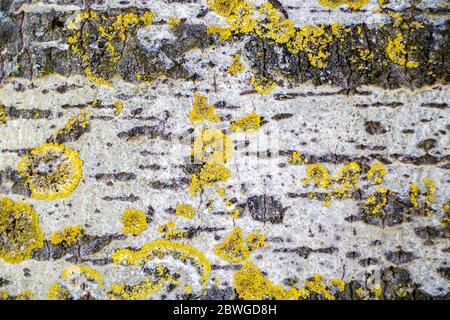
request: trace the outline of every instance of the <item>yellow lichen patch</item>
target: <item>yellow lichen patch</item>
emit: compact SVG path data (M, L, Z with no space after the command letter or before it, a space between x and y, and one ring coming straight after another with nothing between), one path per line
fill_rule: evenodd
M100 273L97 271L91 268L79 265L73 265L63 270L61 274L61 278L64 280L68 281L72 279L81 275L85 277L88 281L97 283L98 285L103 286L104 284L103 279Z
M117 47L126 41L128 31L132 28L151 26L153 19L153 12L147 11L139 15L134 13L129 13L112 16L102 14L98 14L94 11L89 9L78 14L73 21L68 22L67 28L70 32L67 41L72 52L80 58L84 72L92 82L97 84L111 86L111 82L99 75L94 74L93 69L96 62L92 61L91 52L92 44L93 46L106 48L102 63L103 69L109 72L115 71L117 64L122 57L122 51ZM88 24L96 29L94 33L86 31Z
M366 198L364 207L366 214L371 215L377 215L382 214L382 210L384 209L387 204L388 200L388 197L391 193L391 191L387 189L380 187L378 187L375 194Z
M221 40L227 40L231 37L232 33L230 28L226 28L215 26L208 26L207 29L207 33L210 34L218 34Z
M169 255L184 262L191 261L201 274L201 283L206 286L211 270L211 265L202 252L191 246L166 240L156 240L144 245L141 249L136 251L128 249L121 249L116 251L112 257L114 264L129 265L134 265L138 266L157 258L161 259Z
M90 122L90 113L88 110L82 109L79 115L75 116L73 116L66 122L65 127L57 131L54 135L55 137L62 136L70 136L75 130L80 129L85 129L89 126Z
M409 197L410 195L410 201L413 206L413 207L417 208L419 207L418 196L420 191L420 187L416 184L412 183L410 186Z
M259 114L252 113L239 119L231 123L229 129L235 132L253 132L257 131L260 127L261 118Z
M116 109L115 114L116 116L120 115L123 109L123 102L119 100L117 100L114 105Z
M401 32L399 32L394 40L390 36L388 39L388 44L386 48L386 52L390 60L397 64L401 66L405 66L407 68L411 68L411 69L419 67L419 63L414 61L408 60L412 53L408 53L406 49L405 41L403 40L403 36Z
M181 216L187 219L192 219L195 215L196 214L195 210L191 205L185 204L181 204L177 206L176 211L175 213L179 216Z
M348 5L352 10L356 10L361 8L369 2L369 0L320 0L320 3L325 6L328 6L332 8L336 8L343 5Z
M434 195L436 191L436 182L429 179L425 178L422 180L426 187L425 200L427 202L430 204L434 203Z
M233 151L232 142L230 138L219 129L211 129L203 129L200 133L196 138L193 145L192 154L198 157L199 160L207 164L222 164L228 161L232 157Z
M251 85L255 91L261 94L267 94L274 90L276 88L277 84L276 82L266 77L262 76L260 77L251 77L250 82Z
M290 20L284 20L284 21L271 24L269 24L269 29L267 33L268 37L278 43L287 43L294 35L296 31L294 25L294 23Z
M7 115L6 108L4 106L0 106L0 124L4 124L6 123Z
M48 294L48 300L63 300L86 299L105 299L106 295L104 291L104 283L101 274L94 269L80 265L72 265L62 271L60 277L50 288Z
M244 261L248 259L250 255L253 250L263 246L266 238L257 233L252 233L245 239L243 238L242 229L238 227L235 227L222 244L216 245L214 249L214 253L223 259L231 263L239 263Z
M208 0L208 3L213 11L219 15L224 16L222 17L227 17L234 13L238 6L243 4L245 0Z
M315 181L316 185L321 188L328 188L330 185L329 173L325 167L319 164L312 164L307 167L307 176Z
M35 296L34 295L31 291L27 290L29 291L24 291L19 293L15 296L15 300L35 300Z
M310 64L315 67L321 69L323 69L328 66L326 61L330 54L328 47L331 43L333 39L332 35L327 33L325 30L325 26L321 25L322 26L304 26L299 29L287 44L287 49L293 54L298 54L299 52L303 52L307 54Z
M315 274L313 279L304 283L305 287L305 289L312 293L314 293L320 296L322 296L327 300L335 300L335 298L331 293L324 281L321 275L317 274Z
M288 163L292 165L304 165L308 163L310 159L303 157L301 153L297 151L294 151L288 159Z
M223 182L229 179L230 175L230 171L226 166L214 164L206 164L200 171L200 173L192 175L189 190L191 196L196 196L196 194L203 192L204 185L212 186L218 182Z
M70 293L67 289L56 282L54 282L52 286L50 288L48 294L48 299L51 300L72 300L72 297Z
M383 164L376 164L372 165L367 173L367 177L370 182L377 184L381 184L383 183L383 179L386 174L386 170Z
M124 211L122 215L122 232L128 234L134 235L138 235L142 233L147 227L147 218L144 212L139 211L134 209L129 209Z
M71 150L61 144L49 143L33 149L30 154L22 157L18 165L18 171L26 180L26 185L30 188L32 197L39 199L53 200L59 198L67 197L77 187L82 175L82 167L83 163L76 150Z
M34 211L30 205L23 203L16 203L6 197L0 200L0 258L9 263L17 263L30 258L32 250L43 247L43 241L44 237L39 225L39 215Z
M85 231L79 226L71 226L66 228L61 232L53 232L50 239L51 243L57 245L63 242L64 242L69 246L80 238L84 237L85 235Z
M227 71L231 74L235 75L243 72L244 70L244 65L240 60L241 56L239 54L235 54L233 57L233 61L231 65L228 69Z
M176 223L172 221L170 221L164 225L157 227L157 231L164 234L164 238L168 240L180 239L181 238L185 237L189 231L187 230L181 230L175 229L176 225Z
M256 28L257 22L250 17L254 12L254 8L251 4L243 3L239 5L227 19L227 23L231 27L229 28L231 36L231 32L235 34L252 32Z
M341 293L343 293L345 289L345 282L341 279L334 278L329 281L330 284L338 288L338 291Z
M359 176L361 171L361 168L359 164L355 162L352 162L348 164L338 173L337 177L337 181L343 185L346 189L356 188L359 180Z
M194 100L193 107L190 113L189 118L192 124L197 125L201 123L206 120L213 122L219 122L220 118L215 112L213 105L207 103L206 97L196 92Z
M232 210L232 211L230 215L231 218L236 219L240 216L241 213L239 209L236 209Z
M172 17L169 17L168 23L171 28L175 28L177 26L181 23L181 19L174 17L170 16Z
M149 296L157 292L163 288L166 282L166 278L161 276L158 280L154 281L150 278L146 278L137 284L129 286L126 286L125 283L113 283L111 287L112 294L109 295L113 299L117 299L117 297L126 300L139 300L144 299Z

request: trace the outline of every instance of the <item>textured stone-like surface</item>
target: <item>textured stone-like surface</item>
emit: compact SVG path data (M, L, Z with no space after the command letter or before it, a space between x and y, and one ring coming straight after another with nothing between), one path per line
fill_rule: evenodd
M443 1L387 1L380 10L378 1L369 1L363 8L353 11L344 6L333 10L316 1L288 0L272 1L296 26L343 23L352 29L344 43L332 42L327 68L319 69L309 64L307 56L290 54L285 46L250 33L234 36L225 41L207 32L207 25L226 25L226 19L211 11L206 1L64 1L3 1L0 13L0 106L5 109L6 121L0 121L0 196L31 205L39 215L39 224L45 238L43 247L35 249L29 259L14 265L0 259L0 290L11 296L30 290L36 298L47 299L50 288L64 269L77 264L95 269L104 278L104 292L95 295L97 288L81 290L77 298L107 298L112 283L134 284L153 273L151 262L144 269L114 265L112 255L120 248L138 249L153 240L165 238L158 228L174 220L177 229L187 232L171 241L193 246L204 254L212 268L205 290L200 290L198 272L189 264L169 256L160 262L178 277L179 284L167 284L150 298L224 299L239 298L233 278L244 262L229 263L214 251L238 225L246 236L254 231L266 238L265 245L253 251L248 259L274 284L289 289L292 282L299 286L316 274L346 281L345 291L334 294L337 299L360 299L377 283L383 288L380 298L395 299L449 298L449 224L442 223L449 197L449 73L448 8ZM121 13L154 11L153 25L130 30L114 69L104 52L91 44L88 65L95 75L110 82L110 86L96 83L85 74L83 64L67 42L71 33L67 27L77 14L88 8L112 17ZM79 152L83 173L77 187L67 197L51 200L34 198L18 170L19 160L37 146L54 141ZM233 141L233 156L225 163L232 173L227 181L206 187L201 195L192 196L189 191L192 175L200 172L202 164L191 156L193 141L206 126L223 130ZM424 46L415 58L420 67L412 69L391 62L384 51L388 37L395 37L393 12L400 12L406 19L424 21L425 27L412 36L411 45ZM362 169L357 186L349 191L351 198L332 197L329 207L325 202L329 191L342 186L333 180L331 189L303 183L309 164L322 164L333 177L350 162L357 162ZM381 185L393 192L381 214L370 215L365 210L365 202L378 188L365 177L370 166L382 162L387 172ZM202 94L214 107L221 120L193 125L189 119L196 93ZM122 214L127 208L145 212L148 225L144 232L137 236L122 234ZM417 184L425 193L424 177L435 182L434 200L425 207L413 205L410 195L410 184ZM229 130L230 123L251 113L261 115L261 129L249 134ZM87 234L72 243L53 244L50 236L70 226L81 226ZM359 44L380 50L361 70L352 59L352 47ZM55 133L82 110L89 110L90 124L59 135ZM258 94L250 83L250 77L264 75L278 84L269 94ZM190 204L197 212L191 221L175 214L178 204ZM234 55L239 52L245 71L234 76L227 71ZM310 162L292 166L287 159L297 150ZM167 25L170 16L183 19L174 27ZM226 188L225 200L215 191L218 185ZM237 218L229 216L233 209L241 210ZM192 293L183 291L186 284L193 287ZM246 1L258 6L264 1ZM117 110L118 100L124 107ZM313 294L309 298L324 298Z

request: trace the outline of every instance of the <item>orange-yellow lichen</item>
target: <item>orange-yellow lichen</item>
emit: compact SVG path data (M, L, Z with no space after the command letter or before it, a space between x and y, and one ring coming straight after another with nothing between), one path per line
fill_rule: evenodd
M309 161L309 159L304 157L300 152L294 150L288 159L288 163L292 165L304 165L308 163Z
M419 67L419 63L414 61L409 60L410 54L407 52L405 42L403 39L403 36L401 32L399 32L394 40L390 36L388 39L388 44L386 48L386 52L390 60L397 64L401 66L405 66L407 68L411 68L411 69Z
M420 207L419 206L418 197L420 190L420 188L418 184L412 183L410 186L409 197L410 195L410 201L412 205L416 208Z
M157 230L159 233L163 233L164 234L164 238L168 240L180 239L181 238L186 237L189 231L187 229L183 230L173 229L176 227L176 223L172 221L170 221L164 225L158 227Z
M328 188L330 185L329 173L325 167L319 164L312 164L307 167L307 176L315 181L316 185L321 188Z
M231 123L229 129L235 132L245 132L249 133L257 131L260 127L261 120L260 115L255 113L252 113L239 119Z
M7 115L6 108L4 106L0 106L0 124L5 124L7 119Z
M303 52L307 54L310 64L315 67L321 69L323 69L328 66L326 61L330 54L328 48L333 39L332 35L325 31L325 25L319 26L304 26L299 29L287 44L287 49L293 54L298 54L299 52Z
M66 288L62 286L56 282L54 282L50 288L47 296L49 300L72 300L73 298L67 288Z
M392 193L390 190L380 187L378 187L375 194L366 198L364 207L365 211L368 215L377 215L381 214L383 209L384 209L387 204L388 200L388 196Z
M217 165L215 163L211 164L207 164L202 168L198 174L193 174L191 180L189 190L191 196L196 196L197 193L202 193L205 185L212 186L218 182L223 182L229 179L230 175L230 170L226 167L222 165Z
M185 204L181 204L177 206L176 211L175 213L179 216L181 216L187 219L192 219L195 215L196 214L195 210L191 205Z
M355 162L350 162L349 164L345 165L345 167L338 173L337 177L337 181L343 185L346 189L356 188L359 180L359 176L361 171L361 168L359 164Z
M244 70L244 65L240 60L241 56L239 54L235 54L234 56L233 54L233 60L231 65L228 69L227 71L231 74L235 75L243 72Z
M181 23L181 19L171 16L172 17L169 17L168 23L171 28L175 28L177 26Z
M114 105L116 109L115 111L115 115L117 116L120 115L123 109L123 102L119 100L117 100Z
M244 0L208 0L208 3L213 11L219 15L225 17L227 17L234 13L238 6L244 3Z
M192 154L198 157L199 160L207 164L222 164L228 161L232 157L233 151L232 142L230 138L219 129L212 129L208 128L202 130L196 138L193 145Z
M189 118L192 124L197 125L201 123L206 120L213 122L219 122L220 118L215 112L213 105L207 103L206 97L205 97L198 93L196 93L194 102L190 113Z
M123 227L122 228L122 232L128 234L134 235L138 235L142 233L147 227L147 218L144 212L139 211L134 209L126 209L122 215L122 219L121 219Z
M264 76L259 76L261 77L251 77L250 82L250 83L255 91L261 94L267 94L274 90L276 88L277 84L276 82Z
M377 163L379 164L376 164L372 165L367 173L367 177L370 182L377 184L381 184L383 183L383 179L386 174L386 170L383 164Z
M169 255L184 262L190 260L199 271L201 275L201 283L206 286L211 270L211 265L202 252L191 246L166 240L156 240L144 245L140 250L122 249L116 251L112 257L114 264L129 265L134 265L139 266L144 264L147 262L157 258L161 259Z
M252 251L263 246L265 243L265 237L255 232L248 235L247 239L244 239L241 228L235 227L222 244L216 245L214 249L214 253L223 259L231 263L239 263L244 261L248 259Z
M83 163L79 156L77 151L69 149L62 144L48 143L34 149L29 154L22 157L18 165L18 171L26 180L26 185L30 188L32 197L39 199L53 200L59 198L67 197L77 187L82 175L82 167Z
M80 238L84 237L85 235L85 231L79 226L71 226L66 228L61 232L53 232L50 239L51 243L57 245L63 242L64 242L69 246Z
M16 203L6 197L0 200L0 258L9 263L18 263L26 259L29 259L33 250L42 247L44 237L39 225L39 215L34 211L30 205L23 203Z
M77 128L83 129L87 128L90 123L90 113L87 109L82 109L79 115L75 116L73 116L66 122L65 127L57 131L54 135L55 136L66 135L70 135L74 130L79 129Z
M319 0L322 5L331 7L333 9L343 5L348 5L352 10L356 10L359 9L365 5L370 1L368 0Z

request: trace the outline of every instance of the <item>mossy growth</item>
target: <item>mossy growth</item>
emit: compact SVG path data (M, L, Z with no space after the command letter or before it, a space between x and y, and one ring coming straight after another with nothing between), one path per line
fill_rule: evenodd
M66 147L62 144L48 143L40 146L32 150L29 154L22 157L18 165L18 171L20 175L25 178L26 184L30 189L32 197L39 199L53 200L59 198L64 198L71 194L78 184L82 175L82 167L83 163L76 150L72 150Z
M44 243L43 241L44 237L39 225L39 216L30 205L23 203L16 203L5 197L0 200L0 258L9 263L18 263L24 260L29 259L33 250L42 247Z

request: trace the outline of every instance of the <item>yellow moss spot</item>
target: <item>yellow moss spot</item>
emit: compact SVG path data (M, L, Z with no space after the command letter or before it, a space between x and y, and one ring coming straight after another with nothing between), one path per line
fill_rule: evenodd
M122 230L123 233L134 235L138 235L142 233L147 227L147 219L145 213L134 209L126 209L122 215L122 220L121 220L123 225Z
M375 299L377 299L377 300L381 298L382 294L383 293L382 288L380 284L376 284L371 288L371 292L373 293Z
M186 236L188 232L188 230L183 230L173 229L176 227L176 223L172 221L169 221L164 225L157 227L157 231L164 234L164 238L168 240L178 239Z
M255 91L261 94L267 94L274 90L276 88L277 84L276 82L266 77L262 76L257 78L253 76L250 80L250 83Z
M18 165L18 171L26 180L26 185L30 188L32 197L39 199L53 200L59 198L67 197L77 187L82 175L82 167L83 163L76 150L70 150L62 144L48 143L34 149L29 154L22 157Z
M79 226L71 226L66 228L61 232L53 232L50 239L51 243L57 245L63 242L64 242L69 246L80 238L84 237L85 235L85 231Z
M199 135L195 139L192 151L192 155L197 156L199 160L207 164L222 164L228 161L232 157L233 151L232 142L230 138L219 129L211 129L202 129Z
M16 203L6 197L0 200L0 258L9 263L17 263L30 258L32 250L43 247L43 241L44 237L39 225L39 215L34 211L30 205L23 203Z
M355 162L352 162L348 164L338 173L337 177L337 181L339 181L346 189L356 188L359 180L359 176L361 171L361 168L359 164Z
M220 118L215 112L213 105L207 103L207 101L205 97L198 93L195 93L195 100L193 104L193 107L190 113L189 118L192 124L197 125L201 123L206 120L213 122L219 122Z
M373 164L367 173L367 177L370 182L377 184L381 184L383 183L383 179L386 174L386 170L383 164Z
M316 185L321 188L328 188L330 185L329 173L325 167L319 164L312 164L307 167L307 176L315 181Z
M234 13L237 8L244 3L244 0L208 0L208 3L213 11L219 15L225 17L227 17Z
M117 101L116 101L114 105L116 109L115 114L116 116L120 115L123 109L123 102L119 100Z
M288 159L288 163L292 165L304 165L308 163L310 159L303 157L301 153L297 151L294 151Z
M217 187L216 189L216 193L217 193L219 197L224 198L226 197L226 192L224 187Z
M214 249L214 253L223 259L231 263L239 263L244 261L248 259L252 251L263 246L266 240L263 236L255 232L248 235L248 237L244 240L241 228L235 227L225 240L223 244L216 245Z
M348 5L352 10L356 10L359 9L365 5L370 1L368 0L319 0L322 5L331 7L333 9L343 5Z
M177 206L176 210L176 214L183 217L188 219L192 219L196 213L194 208L191 206L187 204L181 204Z
M326 61L330 54L328 47L334 38L325 31L325 26L321 25L322 26L304 26L299 29L287 44L287 49L293 54L298 54L299 52L303 52L307 54L310 64L316 68L323 69L327 67L327 63Z
M405 43L403 39L403 36L401 32L399 32L394 40L390 36L388 39L388 44L386 48L386 52L391 61L399 65L404 66L408 68L417 68L420 64L417 62L408 60L408 56L411 56L407 52L405 48Z
M231 74L235 75L243 72L244 70L244 64L240 61L240 57L242 57L238 54L235 54L233 57L233 61L231 65L228 69L227 71Z
M248 115L237 120L232 122L229 128L233 131L236 132L253 132L257 131L260 127L260 125L261 119L259 114L252 113Z
M134 265L138 266L154 259L161 259L169 255L183 262L189 260L197 267L201 275L201 281L204 286L207 284L211 270L211 265L202 252L192 247L187 245L166 240L156 240L144 245L141 249L136 251L128 249L120 249L115 252L112 257L114 264L129 265Z
M35 296L34 295L31 291L27 290L29 291L24 291L19 293L15 296L15 300L35 300Z
M4 106L0 106L0 124L5 124L7 119L7 115L6 108Z

